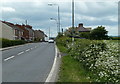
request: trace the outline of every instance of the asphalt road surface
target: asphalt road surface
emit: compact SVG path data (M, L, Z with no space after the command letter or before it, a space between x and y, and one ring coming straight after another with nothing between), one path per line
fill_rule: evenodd
M44 42L42 43L34 43L26 44L22 46L15 48L3 51L2 52L2 81L5 82L45 82L46 79L52 67L54 61L55 53L55 44L53 43L46 43L48 42L44 43Z

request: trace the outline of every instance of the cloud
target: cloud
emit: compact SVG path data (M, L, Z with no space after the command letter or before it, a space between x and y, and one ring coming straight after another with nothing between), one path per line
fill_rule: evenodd
M2 15L3 13L2 19L7 21L11 21L12 22L22 24L20 23L25 23L25 20L28 20L28 23L33 26L34 29L38 29L38 28L43 30L48 33L48 28L51 27L51 31L54 33L55 32L57 32L56 28L56 24L55 21L50 21L50 18L56 18L57 20L57 15L58 15L57 11L57 6L48 6L48 3L55 3L59 5L60 9L61 24L63 28L70 27L72 23L71 4L71 2L70 1L66 2L58 0L53 1L49 0L50 1L46 0L22 0L24 1L18 0L13 0L11 1L5 0L2 6L3 8L6 7L8 8L3 10ZM110 26L112 28L118 25L117 23L118 21L118 3L112 1L112 2L109 1L105 2L99 1L101 2L90 2L91 0L89 2L81 0L79 1L75 0L75 26L78 26L79 23L82 22L87 26L91 26L104 25ZM113 30L108 30L111 32L117 31L117 29ZM57 33L53 34L55 35Z
M2 12L15 12L15 9L11 7L1 7Z

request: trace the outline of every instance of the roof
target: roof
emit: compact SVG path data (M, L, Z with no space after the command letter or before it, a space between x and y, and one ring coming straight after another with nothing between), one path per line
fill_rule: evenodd
M4 21L2 21L3 23L13 28L18 30L22 31L24 31L12 23Z
M91 30L89 28L85 28L81 26L82 27L76 27L76 31L83 32L89 32Z
M41 30L33 30L36 32L40 32L44 34L46 38L47 37L49 37Z

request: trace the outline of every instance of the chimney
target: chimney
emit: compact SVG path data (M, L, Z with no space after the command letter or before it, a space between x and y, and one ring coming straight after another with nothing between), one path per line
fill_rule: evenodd
M83 23L81 23L77 26L79 27L83 27Z

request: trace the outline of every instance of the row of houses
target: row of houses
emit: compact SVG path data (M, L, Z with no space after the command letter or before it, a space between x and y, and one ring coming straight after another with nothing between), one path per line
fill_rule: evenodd
M1 21L0 22L0 26L1 24L0 29L0 38L5 38L11 40L21 40L30 41L34 41L35 39L39 39L39 41L44 41L45 37L47 37L47 36L43 31L39 30L34 30L33 31L32 26L23 24L22 25L10 23L11 22Z

